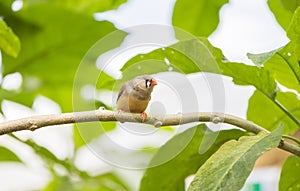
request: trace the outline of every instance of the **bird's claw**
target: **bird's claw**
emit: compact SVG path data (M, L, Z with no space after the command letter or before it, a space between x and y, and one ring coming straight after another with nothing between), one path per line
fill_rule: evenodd
M144 122L147 117L148 116L146 112L142 112L141 114L142 118L142 122Z
M123 110L119 109L118 111L117 109L117 114L120 115L121 115L125 112ZM120 119L119 120L120 123L123 123L126 122Z

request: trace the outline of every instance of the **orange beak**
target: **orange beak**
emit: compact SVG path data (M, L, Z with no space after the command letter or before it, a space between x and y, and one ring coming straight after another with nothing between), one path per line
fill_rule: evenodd
M151 85L153 88L156 84L157 86L157 81L154 79L152 79L151 81Z

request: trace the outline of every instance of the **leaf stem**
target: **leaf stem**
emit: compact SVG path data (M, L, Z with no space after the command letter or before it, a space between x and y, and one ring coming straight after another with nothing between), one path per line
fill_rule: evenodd
M300 79L295 70L290 63L281 53L277 52L276 54L278 54L287 64L292 71L296 78L298 82L299 85L300 83Z
M282 111L294 121L297 125L298 126L300 127L300 121L293 115L282 105L275 99L273 99L269 97Z

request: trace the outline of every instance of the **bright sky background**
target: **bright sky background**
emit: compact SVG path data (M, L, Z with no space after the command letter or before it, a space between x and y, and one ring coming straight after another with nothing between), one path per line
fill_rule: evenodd
M221 48L226 57L232 61L238 61L250 63L246 56L246 52L259 53L278 48L286 44L288 40L284 32L277 23L274 17L269 10L265 0L231 0L229 4L224 6L221 11L220 22L218 29L208 38L213 45ZM119 29L122 29L145 24L152 24L171 25L172 20L171 17L175 0L130 0L116 10L95 15L99 20L106 19L116 24ZM7 180L7 184L3 185L1 189L18 188L24 190L39 187L40 185L27 183L31 180L37 181L41 184L49 178L47 172L39 167L40 163L32 163L29 157L29 168L10 166L0 166L0 180ZM248 99L251 95L254 89L250 87L238 87L234 86L229 78L224 78L226 106L226 112L243 117L245 117ZM70 129L62 127L56 128L47 128L37 131L35 139L43 145L48 145L60 157L70 156L70 152L66 151L70 148L71 135L62 137L61 131L70 132ZM99 164L99 159L95 157L86 149L78 160L78 165L88 170L99 169L104 167L109 168L106 164ZM59 112L60 110L56 104L41 97L35 103L35 112L40 114L52 112ZM11 117L30 115L33 113L27 108L22 108L18 111L9 111L14 103L6 102L2 105ZM196 92L204 92L209 91L205 82L205 78L201 80L201 76L196 76L190 75L189 80L194 84L199 84L194 87ZM140 176L140 172L135 172L118 169L119 173L124 175L123 178L127 181L132 184L132 187L137 187L136 178ZM207 111L211 109L207 104L209 97L207 93L198 94L199 104L201 111ZM124 140L124 132L120 130L116 130L112 136L119 141L128 141L128 138ZM53 105L52 110L43 110L43 104L45 101ZM55 142L47 143L42 139L46 136L56 140ZM124 62L134 55L128 55L120 58L120 61ZM13 144L4 139L0 139L1 144L11 145ZM15 149L19 150L23 156L29 151L15 147ZM134 35L139 35L134 33L132 37L127 39L134 41ZM154 94L152 102L158 101L156 97ZM6 173L14 171L12 169L18 170L18 173ZM166 39L166 43L170 42L175 39ZM164 88L162 87L156 91L162 92ZM17 178L19 184L14 184ZM125 144L132 145L132 142ZM91 164L97 164L97 167ZM166 99L162 97L158 99ZM69 142L67 145L65 141ZM88 163L83 161L89 161Z

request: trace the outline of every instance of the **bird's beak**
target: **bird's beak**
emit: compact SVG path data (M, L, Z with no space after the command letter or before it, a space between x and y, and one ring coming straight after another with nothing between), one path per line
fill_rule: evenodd
M151 81L151 85L153 88L156 84L157 86L157 81L154 79L152 79Z

